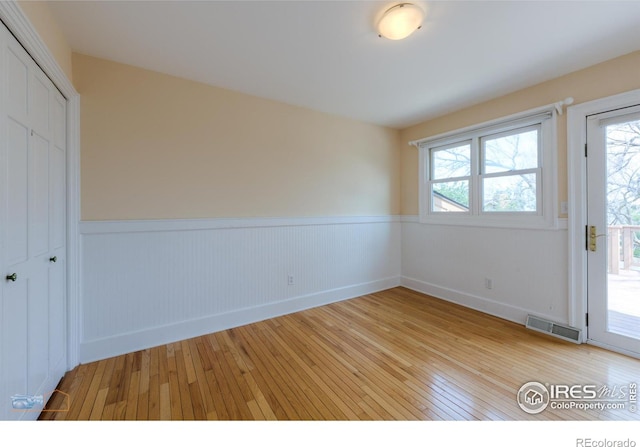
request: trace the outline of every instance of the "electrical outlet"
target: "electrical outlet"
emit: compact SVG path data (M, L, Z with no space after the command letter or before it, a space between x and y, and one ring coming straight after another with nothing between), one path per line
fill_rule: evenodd
M493 285L493 282L491 278L485 278L485 288L488 289L492 289Z
M287 284L290 285L294 285L295 283L295 279L293 275L289 274L287 277Z

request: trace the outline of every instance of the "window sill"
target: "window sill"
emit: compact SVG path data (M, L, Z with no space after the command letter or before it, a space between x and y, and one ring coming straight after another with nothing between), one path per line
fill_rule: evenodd
M524 216L520 218L517 216L500 216L496 217L490 216L439 216L430 215L426 216L414 216L404 221L428 225L436 225L466 227L496 228L503 229L544 230L550 231L559 230L566 230L568 226L567 218L561 218L545 219L541 216Z

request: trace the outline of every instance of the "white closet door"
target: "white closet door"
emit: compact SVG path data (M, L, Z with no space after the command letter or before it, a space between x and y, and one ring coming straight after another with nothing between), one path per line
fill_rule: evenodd
M14 38L2 26L2 61L0 65L2 126L7 132L0 132L1 206L1 260L3 268L2 285L2 359L0 371L2 382L0 400L0 419L36 419L42 407L40 402L31 408L16 408L16 395L27 398L40 397L45 403L65 370L65 224L65 101L49 80Z
M50 142L49 117L49 91L48 80L35 67L31 67L28 87L29 99L29 119L31 126L29 141L29 165L27 186L29 194L28 231L28 246L29 258L25 266L25 275L30 287L26 298L28 303L27 314L27 340L28 362L27 393L33 395L41 393L41 388L47 379L49 360L48 356L49 312L49 272L49 164Z
M27 319L29 302L28 297L33 290L30 286L29 273L29 187L28 183L30 164L29 150L30 130L28 123L28 92L29 74L28 61L21 49L10 43L8 39L4 42L5 74L2 79L4 92L3 123L7 130L7 141L3 142L5 153L3 171L4 226L2 224L3 252L3 308L2 333L3 357L2 367L4 394L0 403L6 419L15 419L23 417L20 413L13 411L11 396L28 393L27 367L28 363L28 323ZM8 280L10 274L14 280Z
M51 127L52 135L51 148L49 154L49 242L50 246L49 257L49 364L50 373L55 379L63 376L66 370L66 300L66 194L66 101L58 91L54 89L50 103L51 109Z

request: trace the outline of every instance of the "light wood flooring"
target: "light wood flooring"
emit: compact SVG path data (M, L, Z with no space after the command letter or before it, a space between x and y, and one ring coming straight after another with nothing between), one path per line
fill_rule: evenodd
M564 410L548 408L538 415L529 415L518 407L515 394L524 383L534 381L551 384L591 384L613 388L640 381L640 361L587 345L576 345L527 330L521 326L402 288L394 289L171 344L79 366L64 377L40 419L73 420L423 420L640 420L640 414L625 410Z

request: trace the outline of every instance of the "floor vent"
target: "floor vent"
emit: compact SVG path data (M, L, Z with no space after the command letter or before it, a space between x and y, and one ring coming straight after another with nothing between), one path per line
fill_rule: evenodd
M581 330L576 328L560 324L534 316L528 315L526 323L526 327L533 330L551 335L574 343L580 344L582 339L581 334Z

